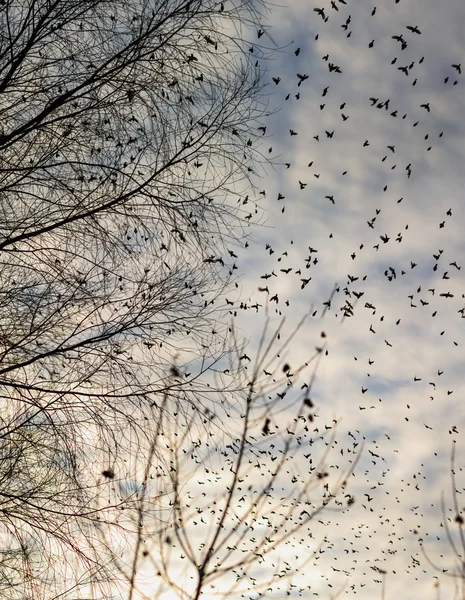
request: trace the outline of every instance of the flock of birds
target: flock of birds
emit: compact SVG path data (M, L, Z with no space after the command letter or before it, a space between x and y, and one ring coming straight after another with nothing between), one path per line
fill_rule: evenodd
M422 575L437 577L420 553L418 538L436 540L446 557L448 544L438 533L441 517L437 483L430 480L437 463L405 462L396 444L411 445L413 456L442 457L448 471L450 450L444 440L456 443L459 454L463 417L456 403L447 404L456 391L448 378L457 378L465 313L465 288L461 288L464 257L453 253L461 243L452 237L461 215L460 200L445 193L436 206L414 216L416 223L408 222L421 204L416 196L421 178L433 174L435 150L440 157L449 152L448 133L451 129L437 98L456 103L461 91L461 55L447 56L439 72L428 67L428 10L423 11L424 24L407 20L394 31L385 31L382 40L366 35L367 19L387 18L386 11L397 11L398 0L377 7L346 0L333 0L314 8L309 27L313 31L311 68L306 53L309 43L290 51L283 72L270 74L270 85L286 117L274 116L258 128L265 142L272 135L288 154L276 179L280 187L274 197L265 189L257 195L280 225L276 241L272 230L264 244L248 241L221 259L226 266L233 260L232 273L244 258L266 267L252 283L256 290L247 301L229 293L224 305L230 316L239 319L267 310L286 317L317 296L311 287L330 281L335 258L328 246L345 237L336 261L351 268L344 281L335 283L332 294L312 305L311 316L323 328L333 316L343 328L353 319L359 326L358 336L373 353L382 350L380 358L357 351L352 360L366 372L358 392L359 400L352 423L360 422L344 434L336 419L323 425L315 412L299 435L298 446L307 447L336 427L338 433L332 447L351 464L363 445L365 450L355 471L344 503L350 506L349 518L329 513L307 531L312 545L317 527L323 528L324 545L316 556L315 566L322 552L332 553L331 576L321 575L331 595L336 576L349 576L346 593L381 594L370 584L381 585L390 574L391 588L409 581L406 575L413 574L416 586ZM323 164L339 141L349 137L359 165L378 163L376 200L367 199L358 214L365 231L363 241L346 250L354 241L343 222L349 210L345 190L350 186L354 157L347 154L347 165L336 174ZM392 90L386 94L386 85L355 102L342 96L351 87L352 63L341 60L342 52L319 51L327 38L368 53L393 45L390 59ZM410 365L403 363L399 382L392 381L392 391L383 378L383 368L401 360L409 333L434 342L428 351L438 358L434 373L413 357L409 382L404 376ZM382 123L388 137L362 135L358 127L349 128L361 109L367 122ZM390 409L385 398L399 385L420 386L402 401L397 398ZM312 245L297 234L285 244L283 236L299 224L307 226ZM262 437L272 437L281 428L269 417L263 425ZM300 596L323 589L319 584L294 589L291 594ZM322 232L314 233L322 214L325 228L335 226L324 241ZM271 448L263 449L263 467L276 459ZM390 122L404 122L404 138L395 140L397 129ZM413 256L398 249L402 244L410 250L419 239L421 244ZM423 251L429 230L433 245L428 258ZM294 481L304 481L306 474L290 468ZM290 367L286 371L286 388L295 387ZM310 222L297 224L299 206L308 206L301 220ZM297 128L295 115L312 115ZM313 453L305 454L311 472L315 467ZM451 573L450 557L438 572ZM276 372L264 370L263 377L276 381ZM450 524L459 518L452 509L447 512ZM324 355L331 361L331 334ZM413 442L420 426L424 432L420 442ZM246 364L253 362L246 352L239 358ZM302 147L311 154L308 160L302 159ZM432 523L438 528L433 535L426 530ZM428 405L423 417L418 401ZM428 413L432 402L443 406ZM340 473L343 464L329 467ZM406 470L410 464L417 464L413 473ZM285 129L286 118L292 119L292 125ZM305 146L293 145L303 137ZM416 88L410 101L408 88ZM393 313L401 305L402 315ZM414 429L401 429L409 423ZM464 492L457 481L458 493Z

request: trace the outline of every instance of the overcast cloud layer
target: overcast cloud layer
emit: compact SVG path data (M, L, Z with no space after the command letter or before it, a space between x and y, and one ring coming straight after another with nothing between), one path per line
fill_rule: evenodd
M286 358L294 365L320 343L320 330L326 331L328 355L321 362L312 395L318 407L318 428L337 420L339 448L351 447L353 438L365 443L364 455L349 488L358 500L346 515L329 515L319 533L331 540L325 557L305 573L319 597L329 597L346 580L345 593L364 599L381 598L379 568L387 571L386 598L433 598L436 572L421 555L418 538L422 537L439 567L452 570L453 555L445 538L440 505L441 490L446 491L446 505L450 508L450 452L455 441L459 509L465 509L464 491L465 423L464 298L465 252L465 147L464 143L465 105L465 4L456 0L384 0L376 5L366 1L329 2L291 0L272 9L270 34L285 50L267 66L271 109L280 109L268 120L262 150L284 163L256 185L265 190L266 225L253 233L247 249L240 251L239 263L243 272L241 295L264 305L277 293L279 301L269 303L269 314L286 316L289 329L310 309L319 313L305 323ZM252 339L265 320L251 311L238 312L237 324ZM339 289L323 321L319 317L335 283ZM449 597L454 582L441 576L442 597ZM344 469L347 454L334 459ZM257 291L267 285L270 293ZM313 9L324 8L323 16Z

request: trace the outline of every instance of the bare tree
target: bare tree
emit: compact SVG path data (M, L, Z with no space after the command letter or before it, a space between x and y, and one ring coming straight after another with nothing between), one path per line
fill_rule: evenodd
M441 517L440 528L434 537L427 538L432 532L421 533L419 529L413 529L413 534L417 535L421 553L426 562L433 570L435 596L436 600L441 600L442 597L452 597L458 600L463 600L465 596L465 552L464 515L465 507L460 508L458 495L464 492L464 488L459 489L457 480L456 459L455 439L452 444L450 467L450 480L451 486L450 493L451 501L447 507L443 490L440 496ZM387 600L393 595L389 593L389 584L394 573L379 569L378 571L382 578L381 600ZM453 588L449 586L447 596L442 595L441 585L445 580L453 583ZM439 555L440 561L436 562L431 558L433 549ZM412 556L413 564L419 567L421 561ZM444 532L444 536L441 540L439 532ZM455 433L455 426L448 433ZM443 555L444 547L446 545L446 551ZM423 574L428 572L423 568Z
M242 3L228 11L220 4L205 2L178 3L88 2L36 2L19 8L13 5L2 13L4 37L0 65L2 101L1 225L2 279L2 384L31 387L31 374L50 383L64 378L62 388L77 393L100 387L130 391L147 390L147 383L128 355L138 345L141 350L156 348L168 337L181 333L198 343L211 326L211 305L223 284L217 268L225 262L212 254L241 223L241 213L231 205L232 185L238 172L247 173L246 161L253 159L253 135L245 131L259 114L259 79L247 55L234 56L237 42L225 28L239 22L249 8ZM72 365L63 375L63 357Z
M449 547L449 556L440 555L442 564L437 564L431 559L429 551L425 547L425 539L420 536L419 541L423 557L439 576L435 576L436 580L435 584L437 600L441 599L440 578L446 578L454 580L455 585L454 598L463 600L465 596L465 538L464 527L465 519L463 515L465 507L460 507L458 497L465 489L458 489L456 462L456 448L454 439L451 452L450 480L451 484L450 494L452 506L447 508L443 491L441 495L441 527L444 531L446 540ZM437 542L441 538L437 537Z
M176 415L175 422L165 420L159 424L153 443L163 449L156 461L148 460L139 480L139 501L133 522L132 534L126 538L126 553L113 558L117 570L122 574L129 599L167 597L196 600L202 596L222 598L249 597L260 598L297 589L302 593L311 589L311 585L295 582L296 576L315 558L325 541L312 536L313 523L326 512L347 510L353 501L346 488L360 454L355 455L344 473L330 473L329 456L334 448L335 428L325 428L321 433L314 421L316 408L309 396L311 385L322 350L318 348L301 366L293 369L280 358L294 334L279 342L282 324L270 337L266 326L252 371L241 365L240 351L229 368L236 368L246 384L243 393L225 394L218 403L224 410L212 416L209 428L199 427L198 413L186 413L180 400L176 411L166 411L165 415ZM160 528L160 514L165 516L169 526ZM274 374L272 380L264 372ZM297 385L306 379L306 386Z
M0 584L4 598L78 596L83 589L91 597L103 595L114 568L102 561L98 545L91 543L96 530L125 530L119 516L137 500L137 495L121 489L115 498L107 491L115 481L129 481L142 457L150 456L156 426L182 397L184 405L205 416L211 414L213 387L208 375L225 353L224 334L227 330L217 312L218 301L231 281L233 252L225 254L225 246L237 242L258 212L254 200L246 196L254 170L262 159L256 145L257 120L266 113L256 49L251 53L246 43L247 29L260 23L259 3L245 1L187 0L111 0L5 1L0 12L0 380L2 411L0 434L0 533L6 544L0 560ZM64 556L77 560L74 567Z

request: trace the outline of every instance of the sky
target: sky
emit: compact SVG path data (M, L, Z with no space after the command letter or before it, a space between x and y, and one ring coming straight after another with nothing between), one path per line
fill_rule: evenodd
M268 334L284 319L282 341L307 316L288 346L273 359L263 381L283 380L322 349L306 375L292 377L292 390L280 399L281 412L259 413L256 447L249 445L228 526L240 519L277 463L280 434L293 428L296 440L272 500L285 514L293 483L303 486L323 456L332 483L349 471L345 510L326 509L277 549L272 561L295 566L309 559L293 580L292 597L331 598L338 592L364 600L401 598L405 600L437 598L436 581L441 583L441 598L454 598L452 539L465 554L455 519L457 511L465 513L465 366L464 362L465 272L465 144L465 3L459 0L330 0L282 0L271 5L259 32L252 32L251 57L260 44L279 49L263 61L263 96L269 116L262 120L261 152L274 163L259 170L249 197L263 208L245 230L246 237L231 247L237 286L232 285L223 308L233 321L237 338L251 341L238 361L252 370L262 332L269 316ZM239 438L243 404L226 405L219 428L198 427L198 441L175 426L160 435L168 451L154 465L154 516L173 515L167 483L175 480L177 469L185 469L182 489L196 550L218 522L225 480L230 482L235 452L231 439ZM314 363L317 367L309 392L313 420L296 419L296 397L308 394L299 385L310 380ZM156 540L173 561L175 583L184 561L163 532ZM156 595L153 591L154 570L150 555L144 564L148 596L172 600L174 593ZM142 484L134 480L112 482L122 497L138 492ZM268 520L280 521L266 501L254 535L262 535ZM222 428L230 435L226 449L210 439ZM451 448L455 448L455 496L451 492ZM190 415L181 401L171 423ZM250 572L261 581L266 569L260 563ZM195 382L201 358L188 365ZM282 592L271 589L266 598L282 598ZM284 521L284 528L299 522L300 505L295 520ZM215 598L215 588L208 588L202 598ZM422 539L433 565L420 551ZM180 465L174 462L174 448L179 448ZM134 550L122 539L122 553ZM186 586L196 582L186 570Z
M464 125L465 121L465 5L457 0L407 0L360 1L290 0L273 6L264 29L282 50L266 64L265 88L272 116L264 120L263 153L279 163L255 184L264 192L262 226L250 229L249 247L236 250L241 271L237 297L264 305L259 312L239 310L234 324L254 345L264 324L266 304L273 324L283 315L288 332L308 311L318 313L306 320L284 358L292 365L300 362L321 342L320 333L324 330L327 355L321 360L311 394L316 405L317 427L337 420L339 447L350 447L352 436L364 444L364 452L349 485L356 501L348 512L330 516L321 533L334 543L317 566L308 567L314 593L329 598L338 586L346 584L343 594L369 600L382 597L376 566L386 571L385 598L436 598L436 572L420 553L419 538L423 538L433 560L442 569L452 570L453 556L441 524L441 492L453 522L450 469L451 449L455 446L458 509L465 510L465 473L464 331L465 283ZM441 597L453 597L454 580L440 573ZM339 289L323 319L321 313L334 286ZM353 306L352 316L343 317L346 300ZM343 469L345 456L334 458ZM267 285L270 293L257 291Z

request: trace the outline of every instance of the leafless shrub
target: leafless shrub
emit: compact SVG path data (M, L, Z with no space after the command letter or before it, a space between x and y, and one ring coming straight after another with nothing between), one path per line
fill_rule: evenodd
M133 522L133 536L125 560L114 560L126 580L129 598L163 597L168 590L184 600L195 600L204 595L225 598L252 594L254 598L266 597L271 593L280 595L292 588L294 579L322 548L318 540L308 543L312 535L308 525L325 511L346 509L350 504L343 499L344 491L358 459L339 477L330 476L328 462L336 431L315 435L313 419L316 408L309 395L312 389L299 390L298 382L313 380L309 370L316 365L321 354L320 348L296 369L292 369L279 357L292 340L293 334L283 342L278 341L279 328L269 337L267 326L251 373L243 368L239 351L234 362L246 384L242 393L224 394L216 405L226 407L226 417L211 414L211 426L199 428L197 412L186 413L180 398L175 422L160 422L155 443L163 450L164 461L148 461L141 480L138 516ZM312 446L317 437L329 440L322 453ZM165 515L167 527L159 528L161 514ZM155 506L156 520L150 515L149 506ZM273 378L263 374L273 372Z

